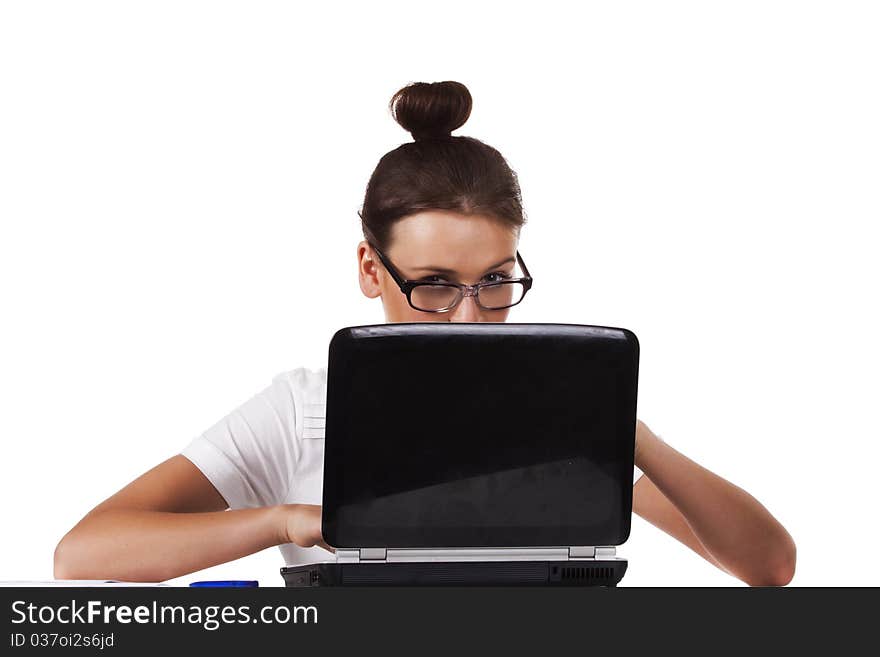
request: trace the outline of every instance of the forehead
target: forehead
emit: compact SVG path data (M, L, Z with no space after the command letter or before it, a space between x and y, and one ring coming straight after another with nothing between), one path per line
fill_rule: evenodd
M410 215L396 222L391 231L391 244L388 250L389 257L402 266L412 268L430 265L463 272L482 269L512 256L516 251L518 235L515 229L492 217L481 215L466 215L453 212L432 210Z

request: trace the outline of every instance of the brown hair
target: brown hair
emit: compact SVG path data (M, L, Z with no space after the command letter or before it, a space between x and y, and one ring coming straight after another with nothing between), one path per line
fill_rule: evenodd
M395 92L388 106L396 121L413 136L414 141L403 144L382 157L369 179L360 215L365 239L383 251L389 246L391 229L396 221L424 210L449 210L465 214L490 216L518 231L526 221L517 177L498 150L472 137L451 136L451 132L461 127L471 114L472 96L463 84L452 81L431 83L413 83Z

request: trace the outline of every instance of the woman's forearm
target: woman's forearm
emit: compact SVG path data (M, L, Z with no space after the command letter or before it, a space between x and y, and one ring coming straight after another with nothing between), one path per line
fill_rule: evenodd
M54 564L56 579L110 579L151 582L166 580L232 560L284 542L284 507L265 507L252 509L191 513L177 513L123 509L111 509L88 515L63 538L56 549Z
M730 573L749 584L785 584L793 577L796 549L792 538L782 525L751 495L691 460L652 434L644 427L639 428L647 433L640 437L637 458L637 464L662 493L678 508L694 533L709 553Z

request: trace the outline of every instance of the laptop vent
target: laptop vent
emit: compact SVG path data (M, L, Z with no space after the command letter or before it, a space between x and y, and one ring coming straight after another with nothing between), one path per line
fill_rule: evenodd
M613 568L596 566L576 566L572 567L561 567L561 581L583 581L608 580L612 578L613 574Z

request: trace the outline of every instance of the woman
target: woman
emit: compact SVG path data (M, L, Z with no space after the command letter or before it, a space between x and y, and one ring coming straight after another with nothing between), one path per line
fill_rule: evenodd
M325 560L331 547L322 541L320 505L326 369L315 371L302 368L276 376L272 385L191 442L182 452L155 467L97 506L63 537L54 553L56 578L109 578L134 581L167 580L278 545L288 564ZM495 283L517 277L516 268L525 266L516 248L524 218L517 178L498 151L474 138L450 136L468 120L472 99L467 89L457 82L415 83L396 92L390 105L393 116L415 138L383 156L369 180L361 216L365 239L357 247L359 284L366 297L381 298L387 322L440 321L458 322L502 322L526 292L512 294L500 303L482 283ZM787 585L794 573L796 548L789 534L755 498L675 451L638 420L635 453L638 477L633 490L633 511L671 535L721 569L751 585ZM464 289L440 285L407 293L406 281L465 284Z

